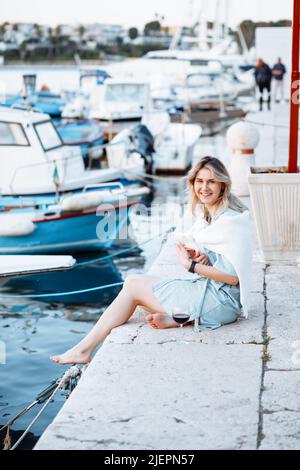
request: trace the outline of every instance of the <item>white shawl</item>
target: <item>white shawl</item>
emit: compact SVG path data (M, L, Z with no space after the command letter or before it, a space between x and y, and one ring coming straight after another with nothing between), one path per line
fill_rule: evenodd
M240 297L243 310L243 316L247 319L250 305L251 279L252 255L252 240L251 233L250 216L248 210L242 213L226 210L215 220L210 225L203 219L198 220L188 232L185 238L190 238L200 249L200 245L225 257L233 266L239 279L240 289Z

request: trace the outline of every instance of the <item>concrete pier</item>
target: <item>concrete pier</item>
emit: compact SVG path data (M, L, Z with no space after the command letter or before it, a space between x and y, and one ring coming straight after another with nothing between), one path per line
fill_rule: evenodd
M249 318L213 331L202 331L197 335L190 326L182 329L154 330L143 323L143 313L139 310L128 324L114 330L97 354L78 385L57 416L38 442L36 449L106 449L130 450L135 449L225 449L300 449L300 397L298 392L300 383L300 283L299 266L268 266L261 262L259 251L256 245L252 274L253 278L251 298L252 304ZM181 269L176 262L172 245L167 243L150 271L154 275L175 274ZM257 165L273 163L272 146L267 152L267 161L258 153ZM266 133L275 132L271 127L263 127ZM264 142L263 132L260 140Z
M255 263L253 274L252 307L249 319L214 331L203 331L197 336L191 327L168 330L153 330L142 322L140 312L126 325L115 329L98 352L75 391L37 444L36 449L245 449L299 448L299 420L300 400L298 394L300 379L300 352L297 359L294 341L299 340L300 323L299 314L300 284L299 267L267 267L260 263Z

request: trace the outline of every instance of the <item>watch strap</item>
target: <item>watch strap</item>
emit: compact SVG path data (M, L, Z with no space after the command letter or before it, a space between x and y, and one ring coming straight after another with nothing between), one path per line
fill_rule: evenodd
M192 261L191 265L188 271L189 271L189 272L194 274L195 272L195 267L197 263L194 261Z

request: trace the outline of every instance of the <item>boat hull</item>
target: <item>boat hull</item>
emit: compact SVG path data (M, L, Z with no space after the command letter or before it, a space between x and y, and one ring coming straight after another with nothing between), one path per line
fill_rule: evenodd
M0 237L0 254L27 254L64 253L67 251L77 252L78 251L91 251L109 248L118 236L119 231L127 221L128 217L128 205L97 215L97 212L85 213L79 213L35 221L36 228L34 232L26 236L4 237Z
M5 279L3 283L2 293L9 294L12 290L21 293L26 292L28 298L37 293L45 295L41 300L44 302L61 302L65 304L90 304L109 305L120 291L121 286L117 286L101 290L82 292L82 291L95 288L101 286L122 282L122 277L111 259L104 261L80 266L80 261L88 261L90 258L99 257L99 252L83 255L79 253L76 256L79 265L74 267L71 271L39 274L23 276L11 279ZM79 312L68 312L69 317L86 321L90 314L84 310ZM58 295L61 292L70 292L80 291L78 293L65 296ZM53 293L58 293L54 297Z

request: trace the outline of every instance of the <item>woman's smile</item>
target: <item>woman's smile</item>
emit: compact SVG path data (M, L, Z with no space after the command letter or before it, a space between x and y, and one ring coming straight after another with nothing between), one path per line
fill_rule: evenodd
M196 177L194 185L194 189L195 193L201 202L207 205L212 206L216 203L220 195L221 187L222 189L222 183L221 183L215 179L213 174L212 174L211 170L205 168L200 170Z

